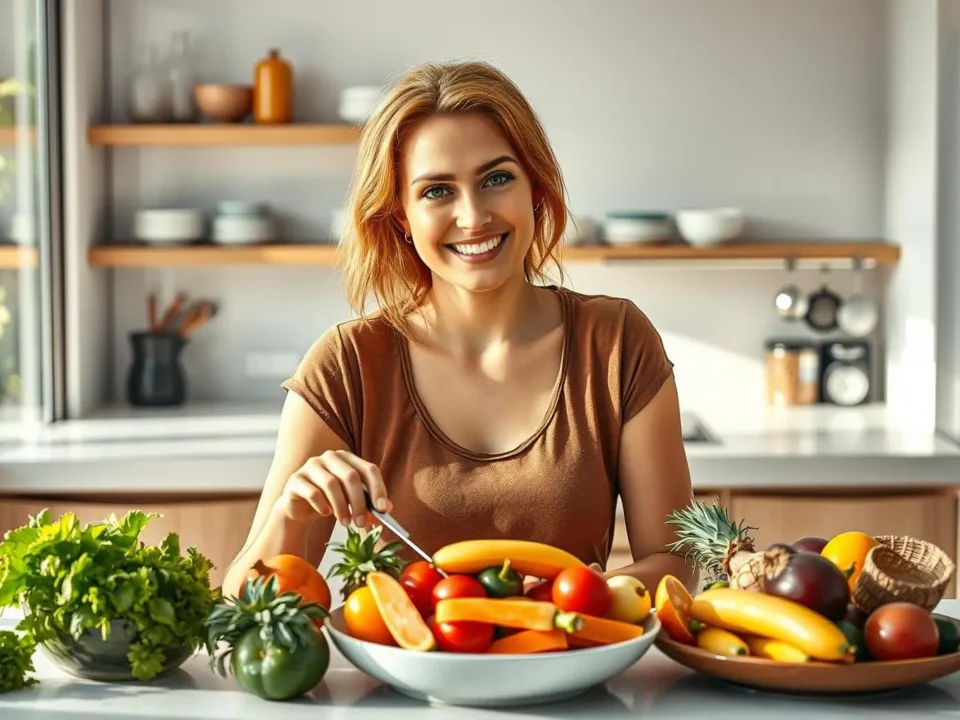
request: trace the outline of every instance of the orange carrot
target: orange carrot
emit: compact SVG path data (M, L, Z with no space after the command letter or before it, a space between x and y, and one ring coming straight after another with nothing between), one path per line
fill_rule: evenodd
M567 633L559 628L545 631L531 630L521 631L494 641L489 648L487 652L491 654L528 654L564 650L568 648Z
M571 647L587 647L610 644L629 640L642 636L645 630L642 626L615 620L595 616L583 615L583 627L579 630L570 634L568 640Z

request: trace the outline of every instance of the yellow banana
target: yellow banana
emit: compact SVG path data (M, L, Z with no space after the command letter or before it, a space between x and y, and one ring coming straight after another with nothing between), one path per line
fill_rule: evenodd
M696 638L697 646L709 652L719 655L730 657L736 657L750 654L750 650L747 644L742 639L730 632L721 628L707 627L697 633Z
M812 610L796 602L764 593L746 592L730 588L714 588L703 592L693 598L688 614L708 626L724 628L738 634L756 635L783 641L796 647L814 659L827 661L842 661L853 652L845 636L839 627Z
M443 547L433 554L434 566L448 573L474 574L493 566L502 566L505 560L510 560L511 567L520 574L545 579L553 579L566 568L585 565L577 557L561 549L545 544L531 541L498 539L489 540L471 540L456 542Z
M756 636L746 636L745 640L752 655L780 662L795 663L804 663L809 661L810 657L801 650L788 643L778 640Z

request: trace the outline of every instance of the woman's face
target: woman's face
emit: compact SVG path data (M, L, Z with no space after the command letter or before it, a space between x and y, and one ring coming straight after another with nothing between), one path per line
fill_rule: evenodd
M403 215L400 220L405 232L411 236L418 255L437 278L462 289L478 292L496 289L509 281L523 278L523 261L532 242L534 229L534 201L530 180L510 143L492 120L481 114L435 116L424 120L412 129L403 143L400 161L400 198Z

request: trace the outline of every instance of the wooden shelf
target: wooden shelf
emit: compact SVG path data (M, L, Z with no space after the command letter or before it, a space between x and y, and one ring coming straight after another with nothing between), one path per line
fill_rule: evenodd
M359 129L351 125L319 124L258 125L251 123L232 124L116 125L93 126L88 129L88 140L91 144L109 146L193 146L351 144L357 141Z
M184 266L241 265L257 264L266 265L333 265L336 246L332 244L302 244L278 244L251 246L225 246L215 245L171 246L167 247L136 245L116 245L95 247L90 250L89 261L92 266L107 267L161 267Z
M0 147L14 147L23 142L25 137L27 143L33 145L36 140L36 133L33 127L24 128L16 126L0 126Z
M776 261L788 258L818 260L862 258L880 264L895 264L900 258L900 247L882 242L792 242L788 243L746 243L705 248L696 248L685 245L597 246L568 246L563 249L562 259L566 262L641 261L656 260L687 261L740 261L759 260ZM334 264L336 245L307 243L251 246L194 245L161 247L138 244L98 246L89 250L90 265L102 267L141 267L239 265L255 264L301 266L318 265L325 266Z
M0 269L36 268L38 264L38 251L34 248L4 245L0 245Z
M872 261L877 264L896 264L900 258L900 246L882 241L791 241L787 242L775 241L764 242L753 241L705 247L695 247L679 243L622 246L594 245L564 247L562 259L581 262L619 260L718 260L732 261L749 260L821 260L852 259L858 257L865 261Z

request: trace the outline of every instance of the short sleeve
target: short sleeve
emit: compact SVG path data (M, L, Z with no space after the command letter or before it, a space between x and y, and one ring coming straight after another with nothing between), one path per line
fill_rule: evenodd
M282 382L282 387L301 396L329 427L339 437L355 452L357 435L356 402L358 388L347 361L344 344L338 327L334 326L324 333L309 349L290 378Z
M673 372L673 364L667 355L660 334L646 315L632 302L626 301L622 335L621 374L621 396L622 419L624 423L638 413L650 402Z

